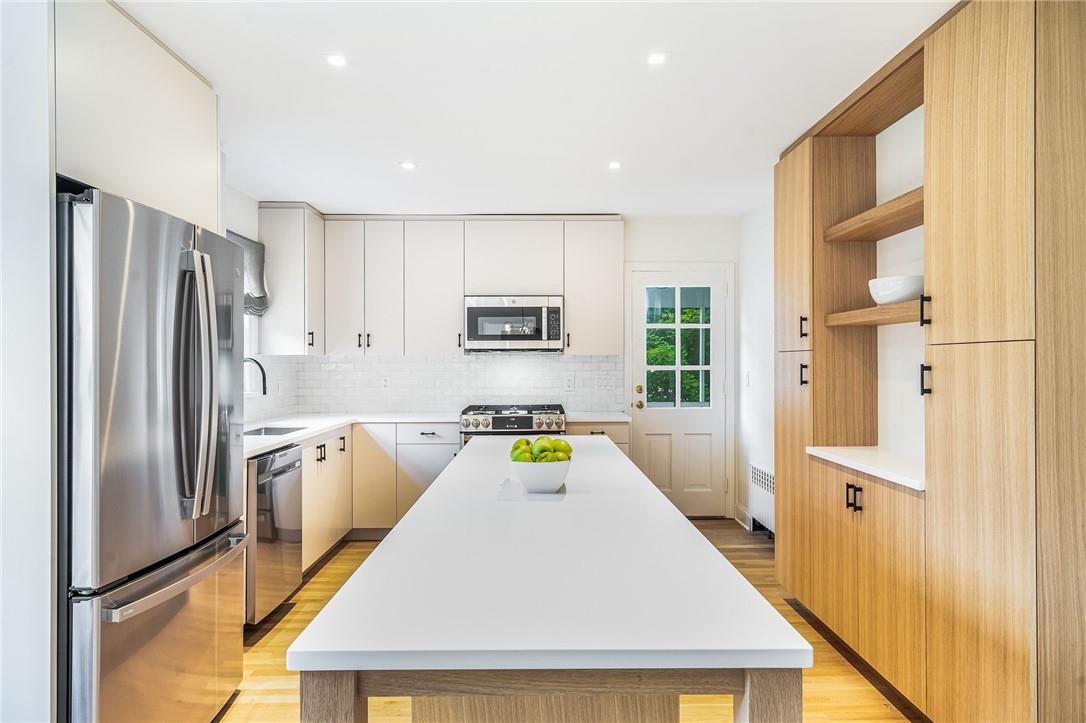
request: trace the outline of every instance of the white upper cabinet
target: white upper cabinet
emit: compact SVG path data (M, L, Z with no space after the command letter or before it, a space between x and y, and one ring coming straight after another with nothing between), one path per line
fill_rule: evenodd
M360 220L326 220L325 225L325 286L326 350L329 355L362 356L364 347L364 277L365 237L364 222Z
M404 346L407 355L451 353L462 350L464 275L464 254L463 247L464 221L406 221L404 228Z
M365 232L364 290L366 314L365 319L364 350L366 355L402 355L404 351L404 221L365 221Z
M469 295L563 295L563 221L474 220L465 222L464 294Z
M624 242L624 223L619 220L565 221L565 242L564 265L565 270L564 323L567 338L566 353L586 355L620 355L624 353L623 284Z
M269 293L269 307L261 321L261 336L260 353L274 355L324 354L324 262L324 223L322 217L307 207L291 207L261 208L259 212L259 239L265 246L265 276Z

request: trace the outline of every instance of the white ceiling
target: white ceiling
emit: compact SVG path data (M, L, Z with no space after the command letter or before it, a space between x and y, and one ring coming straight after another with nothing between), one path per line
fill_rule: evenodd
M771 167L779 152L952 5L946 1L855 3L524 3L122 2L125 9L213 83L221 99L222 140L228 183L260 200L306 200L326 213L555 213L616 212L632 215L739 214L766 200L771 192ZM656 49L670 54L666 65L650 68L645 57ZM324 61L329 53L343 53L350 64L337 70ZM398 167L406 159L418 164L410 173ZM619 171L607 170L612 159L623 163Z

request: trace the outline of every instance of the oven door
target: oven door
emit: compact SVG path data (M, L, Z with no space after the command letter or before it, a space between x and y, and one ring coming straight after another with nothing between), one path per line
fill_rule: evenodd
M470 296L465 298L465 350L470 351L561 351L563 347L562 297L518 297Z
M485 437L500 436L533 438L545 434L550 437L557 436L562 436L566 434L565 430L559 430L553 429L549 430L537 429L539 430L527 431L523 430L515 431L488 431L484 432L474 431L462 431L461 436L461 446L465 445L474 437Z

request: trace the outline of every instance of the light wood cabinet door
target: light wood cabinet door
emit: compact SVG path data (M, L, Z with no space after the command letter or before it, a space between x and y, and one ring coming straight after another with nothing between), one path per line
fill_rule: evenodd
M812 140L808 139L777 163L775 169L774 222L775 290L775 334L777 351L811 350L812 292L813 193Z
M307 208L305 214L305 312L307 341L306 354L321 355L325 354L325 245L324 222L322 217Z
M364 222L356 220L330 220L325 222L325 280L326 350L329 355L358 356L363 355L364 315Z
M858 475L853 471L816 458L810 458L810 491L809 530L810 602L807 606L847 644L856 649L858 638L858 592L856 580L858 569L857 551L859 513L847 507L848 492L847 485L858 482Z
M925 286L931 301L926 312L932 320L927 332L928 344L1034 339L1034 308L1034 4L1029 2L971 2L927 39L924 52L925 176Z
M350 428L344 428L336 432L333 440L329 443L328 454L329 460L334 460L333 501L331 512L332 544L338 543L353 527L353 476L352 453L352 432Z
M466 295L497 295L502 296L563 295L563 221L474 220L465 222L465 243L464 286Z
M857 515L859 526L856 546L858 602L856 650L896 688L921 709L925 708L926 681L924 493L913 490L866 475L855 474L855 481L862 489L856 496L862 509ZM844 580L841 584L852 585L852 581Z
M579 422L569 422L566 426L566 434L576 436L607 436L617 444L628 444L631 438L630 429L630 423L601 423Z
M406 221L404 225L404 348L407 355L440 354L462 352L462 340L464 309L463 302L463 245L464 223L460 221Z
M460 448L458 444L407 444L397 446L397 475L396 480L397 502L397 520L401 519L458 453Z
M303 570L311 566L324 552L329 533L327 509L328 496L325 490L326 477L323 473L325 463L321 461L322 446L327 440L322 440L303 447L302 468L302 566Z
M404 354L404 221L365 221L365 307L367 311L365 318L364 350L366 355L384 356Z
M396 500L396 424L355 424L352 431L353 493L352 503L353 511L353 527L363 529L384 529L393 527L397 521Z
M624 353L624 297L623 293L624 233L623 221L568 221L564 223L565 231L564 325L566 334L566 353L584 355L620 355Z
M926 399L926 535L928 674L927 713L933 720L1028 721L1036 718L1035 666L1036 566L1035 344L1031 341L942 345L927 347L931 393Z
M785 590L806 605L810 605L810 579L808 518L810 511L807 447L812 441L811 403L809 379L811 353L807 352L782 352L776 354L775 397L775 559L778 579Z

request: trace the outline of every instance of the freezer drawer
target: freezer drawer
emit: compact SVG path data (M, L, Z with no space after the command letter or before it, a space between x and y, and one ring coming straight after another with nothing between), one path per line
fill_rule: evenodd
M205 722L213 718L240 683L242 672L244 597L243 553L247 542L241 522L197 549L160 569L108 593L72 600L72 721L142 721Z

